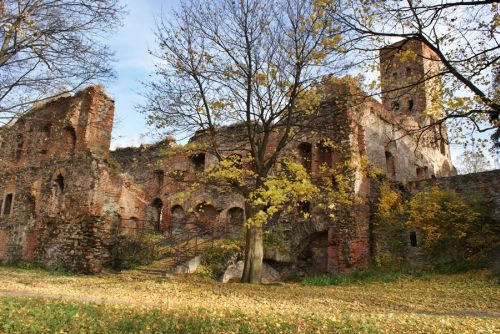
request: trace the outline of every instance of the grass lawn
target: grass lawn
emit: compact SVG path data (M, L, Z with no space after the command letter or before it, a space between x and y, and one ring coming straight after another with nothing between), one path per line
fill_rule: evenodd
M239 284L224 284L196 276L159 279L131 271L120 274L108 273L96 276L63 275L43 270L0 267L0 333L51 333L56 332L85 333L330 333L497 333L500 329L500 287L490 276L488 270L452 275L427 274L416 276L391 276L391 280L377 279L359 279L337 286L313 286L291 283L284 286L255 286Z

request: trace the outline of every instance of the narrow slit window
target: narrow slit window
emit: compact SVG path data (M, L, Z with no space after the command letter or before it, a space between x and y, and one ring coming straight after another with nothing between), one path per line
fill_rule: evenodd
M13 194L6 194L4 202L3 215L6 216L10 215L12 211L13 199Z
M415 231L411 231L413 232L410 232L410 245L413 247L417 247L418 245L417 239L417 235Z

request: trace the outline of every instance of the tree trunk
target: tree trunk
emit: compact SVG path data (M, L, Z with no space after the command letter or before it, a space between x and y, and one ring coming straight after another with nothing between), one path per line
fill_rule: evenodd
M262 225L257 227L252 227L246 228L246 235L245 258L243 273L241 280L242 283L260 284L262 272L263 264L263 229ZM250 217L253 214L254 210L247 208L247 213Z

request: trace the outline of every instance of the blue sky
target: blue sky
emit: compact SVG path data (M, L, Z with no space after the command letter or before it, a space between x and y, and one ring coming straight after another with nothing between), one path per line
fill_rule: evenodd
M141 82L147 81L148 76L154 69L154 58L148 54L148 49L155 48L154 27L155 17L159 16L163 10L164 15L170 15L172 9L179 5L179 0L122 0L127 7L128 15L126 15L123 24L110 39L108 43L114 52L117 60L115 67L117 78L105 86L108 93L115 101L115 123L113 133L112 148L138 145L152 140L149 130L146 125L145 117L136 111L135 106L143 101L139 93L142 88Z

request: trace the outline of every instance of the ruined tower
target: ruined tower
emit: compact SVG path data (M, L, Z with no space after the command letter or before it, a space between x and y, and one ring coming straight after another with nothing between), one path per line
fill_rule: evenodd
M429 48L421 42L413 39L408 39L393 44L383 48L380 52L381 74L382 101L386 110L391 111L395 114L416 117L419 122L424 121L426 117L439 117L442 113L442 84L439 76L441 63L438 56Z
M443 116L443 109L441 71L441 62L437 54L422 42L414 39L406 39L383 48L380 52L380 68L382 96L382 101L384 108L395 116L399 118L402 129L414 131L420 127L427 126ZM447 132L445 124L440 124L426 130L421 143L440 152L443 156L450 157Z

